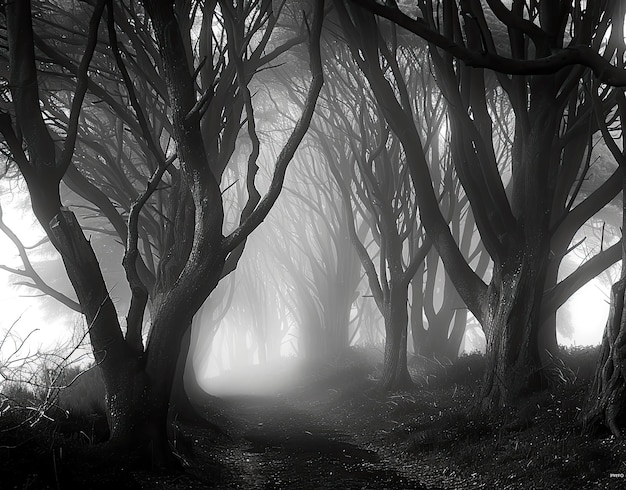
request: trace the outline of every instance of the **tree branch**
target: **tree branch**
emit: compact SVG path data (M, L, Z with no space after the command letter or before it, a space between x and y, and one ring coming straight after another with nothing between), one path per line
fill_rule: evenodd
M324 0L317 0L314 9L314 14L311 29L311 39L309 45L310 67L312 75L312 79L301 116L280 153L277 160L273 177L268 190L266 194L248 218L235 230L223 240L223 246L226 251L232 251L255 229L262 223L276 201L281 192L287 168L292 159L310 124L323 83L324 79L321 60L320 41L324 12Z
M142 333L143 319L148 299L148 290L138 272L137 265L139 256L138 243L138 221L141 210L149 198L156 190L164 173L176 157L172 156L157 168L149 180L146 188L142 194L135 200L131 206L128 221L128 232L125 255L122 261L132 294L127 320L127 327L126 338L130 346L139 352L143 351Z
M545 292L542 307L545 311L555 311L561 306L575 293L582 287L609 267L621 259L622 245L621 240L602 252L600 252L581 265L574 271L550 290Z
M13 243L17 249L24 267L22 270L0 265L0 268L8 272L26 277L32 280L33 284L25 283L21 284L38 290L50 296L76 312L82 312L80 304L59 291L48 285L35 270L28 256L26 248L18 237L6 224L3 219L3 210L0 204L0 229Z
M497 72L515 75L533 75L552 74L567 66L576 65L582 65L591 69L596 77L605 84L618 87L626 87L626 71L613 65L592 48L584 45L569 46L559 50L548 56L531 60L508 58L496 54L484 52L476 52L458 44L433 29L421 18L412 18L401 11L378 3L374 0L349 0L354 4L391 21L442 49L451 55L461 60L468 66L491 69Z
M112 0L106 0L108 13L107 26L111 48L117 65L123 79L131 105L134 110L141 129L142 135L155 158L159 161L161 167L165 157L160 146L155 141L152 130L136 95L133 83L123 61L119 48L117 36L115 28L113 3Z
M77 80L77 84L72 103L66 137L60 157L57 164L61 178L71 162L75 149L79 120L82 110L82 104L88 88L89 68L94 52L98 42L98 30L101 17L107 0L98 0L89 23L89 33L86 46L85 51L78 69Z

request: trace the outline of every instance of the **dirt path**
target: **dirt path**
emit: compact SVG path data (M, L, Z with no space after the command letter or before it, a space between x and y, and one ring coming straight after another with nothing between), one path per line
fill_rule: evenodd
M287 370L261 368L219 378L220 401L214 399L206 417L227 432L229 437L219 437L213 432L197 428L192 430L194 465L203 473L197 476L206 484L216 488L267 489L419 489L466 488L479 489L492 488L476 473L461 472L449 453L434 451L416 456L407 440L408 421L412 423L416 416L429 416L442 413L433 394L419 392L420 400L411 393L389 395L378 391L376 382L370 377L372 367L357 357L355 361L345 360L338 364L300 365ZM210 461L212 466L202 468L203 462Z
M158 487L153 480L143 479L141 488L172 490L211 488L230 489L489 489L493 488L526 489L617 488L623 483L610 475L623 472L626 451L621 443L609 438L591 438L578 434L573 424L585 390L583 384L564 388L559 394L541 393L520 401L518 410L488 420L466 411L475 401L479 366L472 357L451 371L434 371L430 384L416 367L414 377L420 384L409 390L391 393L380 392L371 374L377 371L360 368L358 364L306 366L294 375L280 379L280 370L262 373L260 369L241 373L246 382L238 387L233 377L222 379L223 386L248 394L223 396L207 408L207 418L229 434L220 436L214 429L190 428L193 462L187 474ZM523 426L511 426L510 421L524 420L525 407L532 407L533 419ZM263 380L280 380L267 392Z
M225 400L241 424L236 437L230 443L214 444L212 454L233 478L228 488L275 489L416 489L425 488L417 481L408 478L390 467L388 461L382 460L376 451L360 446L354 437L335 425L320 417L319 405L309 410L302 406L305 402L299 401L295 407L286 396L239 396Z

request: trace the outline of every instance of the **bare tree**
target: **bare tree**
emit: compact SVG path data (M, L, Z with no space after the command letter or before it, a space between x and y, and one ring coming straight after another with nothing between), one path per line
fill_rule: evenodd
M626 98L621 90L617 92L617 106L607 117L603 110L602 92L606 89L599 84L594 84L591 91L595 115L598 121L604 141L614 158L618 162L622 172L622 238L620 243L622 263L620 277L611 287L609 316L605 328L595 375L588 397L585 409L581 414L581 418L587 430L594 430L600 425L605 425L615 437L623 436L623 419L626 408L626 381L624 367L626 356L624 345L626 337L625 309L626 301L626 249L623 231L626 222L626 156L624 152L626 137L623 125L626 120ZM625 9L621 4L616 10L612 38L617 48L615 54L618 65L624 68L626 48L623 36Z
M341 58L337 56L329 61L329 77L334 80L324 101L325 121L314 127L321 148L340 190L348 218L346 223L350 237L365 271L371 293L384 319L385 329L385 351L381 386L385 389L394 389L412 383L407 367L408 290L410 281L429 250L431 244L422 236L420 245L409 249L409 238L419 236L420 225L407 163L398 139L392 134L384 119L378 106L373 102L361 76L353 73L354 69L349 57ZM374 249L370 251L357 231L357 215L366 224L375 243Z
M274 10L271 2L208 2L201 4L147 1L143 3L153 34L144 39L163 80L157 87L160 99L169 109L168 130L175 143L175 151L167 155L153 135L133 83L116 51L111 20L117 16L112 2L98 1L92 11L86 47L77 72L77 80L60 151L40 107L39 78L30 2L9 3L6 10L12 113L1 112L0 131L30 190L34 212L62 259L88 324L91 344L104 379L112 441L119 445L150 448L156 463L164 463L169 453L166 419L181 346L192 318L225 273L236 265L248 235L264 220L280 193L285 171L308 127L322 83L319 41L323 14L323 2L316 2L310 25L310 59L312 81L298 121L278 157L268 192L262 197L254 184L260 145L255 129L255 117L249 83L257 70L295 44L289 40L272 50L269 45L279 12ZM117 311L107 290L97 259L75 215L62 204L59 186L73 159L82 114L89 111L83 105L89 87L90 62L99 42L100 20L106 7L109 23L108 32L126 90L126 98L143 139L156 163L150 179L134 200L128 216L124 265L132 293L125 332L120 327ZM181 174L170 195L170 223L164 234L176 237L177 231L191 225L193 236L184 235L160 260L152 296L140 270L138 217L149 198L160 187L164 173ZM224 236L224 206L220 184L245 112L246 129L252 144L247 164L246 185L248 200L241 213L239 225ZM145 346L142 334L144 314L150 298L150 330ZM195 20L202 24L196 51L191 40Z
M566 143L562 129L572 138L578 129L573 109L578 108L588 117L588 98L584 97L589 65L599 78L618 84L623 71L610 63L612 43L605 50L603 36L610 24L610 10L601 2L585 7L579 2L527 4L515 1L511 11L500 2L488 2L493 19L487 21L485 11L479 2L441 4L423 1L418 4L423 17L416 20L400 10L368 2L358 2L419 34L432 45L430 51L440 88L448 101L453 158L458 176L469 199L481 239L494 264L489 286L474 272L456 244L433 191L422 142L414 121L414 110L407 102L406 83L401 74L387 68L395 56L371 12L335 2L348 42L391 127L402 143L412 174L423 223L461 297L483 327L487 340L487 364L481 398L483 407L502 406L524 390L542 385L542 359L543 347L538 326L544 290L535 286L545 282L552 238L571 210L577 195L577 184L585 173L585 157L564 159ZM515 129L510 148L510 178L502 176L494 148L490 87L496 81L511 102L515 115ZM489 25L494 19L509 28L506 42L512 58L498 54L501 49ZM590 209L601 209L604 197L597 194L588 197ZM483 67L499 70L494 79ZM573 40L570 47L563 49L568 37Z

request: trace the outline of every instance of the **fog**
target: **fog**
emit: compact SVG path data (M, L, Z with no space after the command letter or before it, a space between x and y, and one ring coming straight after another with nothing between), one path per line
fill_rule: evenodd
M619 444L626 415L626 285L624 235L626 79L626 10L619 2L377 1L224 0L203 2L7 1L0 10L0 367L0 482L11 487L73 488L83 481L105 488L420 488L587 487L625 476L626 446Z
M319 195L319 181L329 183L331 176L318 169L311 175L313 152L301 152L287 177L285 193L264 225L250 239L237 270L223 280L196 316L193 325L193 340L188 363L203 388L212 394L241 393L275 393L286 389L306 374L307 366L324 357L324 349L332 348L333 322L333 298L327 296L328 281L339 280L336 276L323 276L321 270L337 271L341 243L330 239L343 226L331 211L341 204L336 190ZM51 298L21 284L25 280L9 270L0 271L1 300L4 313L0 321L0 331L11 329L20 338L28 338L28 351L72 350L71 343L84 328L80 316ZM600 342L608 311L608 292L620 269L617 264L574 294L557 313L557 335L562 346L596 345ZM353 261L356 274L348 306L348 343L383 359L384 324L358 262ZM22 183L15 182L1 190L5 222L28 247L41 241L43 233L33 216ZM121 245L106 235L92 233L92 240L102 263L112 295L122 312L127 297L123 269L110 260ZM46 241L28 252L34 266L45 280L68 296L73 296L59 259ZM561 266L560 278L566 277L600 245L591 231L582 230L586 245L573 249ZM485 339L479 325L470 313L458 353L484 352ZM0 241L5 266L20 269L20 259L14 243L3 235ZM433 299L436 311L444 308L441 295L446 277L439 265ZM89 363L88 345L73 357ZM373 257L378 253L375 241L365 238ZM5 358L16 344L6 343L2 347ZM414 355L411 329L409 328L409 354ZM602 238L606 247L618 238L607 236ZM422 320L427 327L429 320L422 309ZM308 209L315 202L318 209ZM311 343L311 338L323 341Z
M192 365L201 386L211 393L266 393L284 390L302 375L311 359L306 356L304 341L308 324L301 322L305 313L298 308L307 305L298 295L313 297L316 293L312 270L321 264L324 238L309 235L313 230L322 231L336 225L331 221L324 223L318 214L307 212L304 200L294 197L294 190L305 191L298 183L300 166L310 163L302 157L288 177L286 185L288 191L259 232L250 239L238 270L224 280L196 316L193 327L195 340L190 355ZM20 284L24 279L3 269L0 273L1 302L4 313L0 321L0 330L7 331L11 326L19 338L27 338L30 351L67 349L81 327L80 316L54 300ZM559 343L564 346L598 345L608 313L608 292L619 271L619 263L609 270L585 285L566 302L557 315L557 332ZM383 322L362 276L350 307L349 344L370 350L381 357L384 340ZM2 192L3 219L27 247L41 242L43 232L32 214L22 184L14 183L11 187L4 185ZM33 264L43 278L68 295L72 294L59 259L46 242L28 252ZM484 334L470 314L459 353L484 352ZM123 305L125 284L121 268L107 262L108 254L102 256L112 293L118 305ZM0 244L6 267L20 268L20 259L14 244L3 233ZM584 261L591 251L582 247L571 252L562 265L561 277L565 277ZM116 245L114 240L98 236L103 252ZM323 317L319 304L311 310L319 328ZM304 236L311 243L305 248L292 241ZM6 357L16 345L7 342L2 348ZM436 308L442 308L441 298L435 295ZM85 348L77 356L85 362Z

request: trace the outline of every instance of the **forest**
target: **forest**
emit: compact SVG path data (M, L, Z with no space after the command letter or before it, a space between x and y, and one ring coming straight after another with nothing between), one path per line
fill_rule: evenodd
M0 242L0 270L12 291L31 300L41 320L28 322L13 298L0 303L0 488L293 489L620 488L626 475L626 273L625 210L626 2L601 0L6 0L0 2ZM57 344L37 345L39 331ZM594 325L604 328L592 343Z

